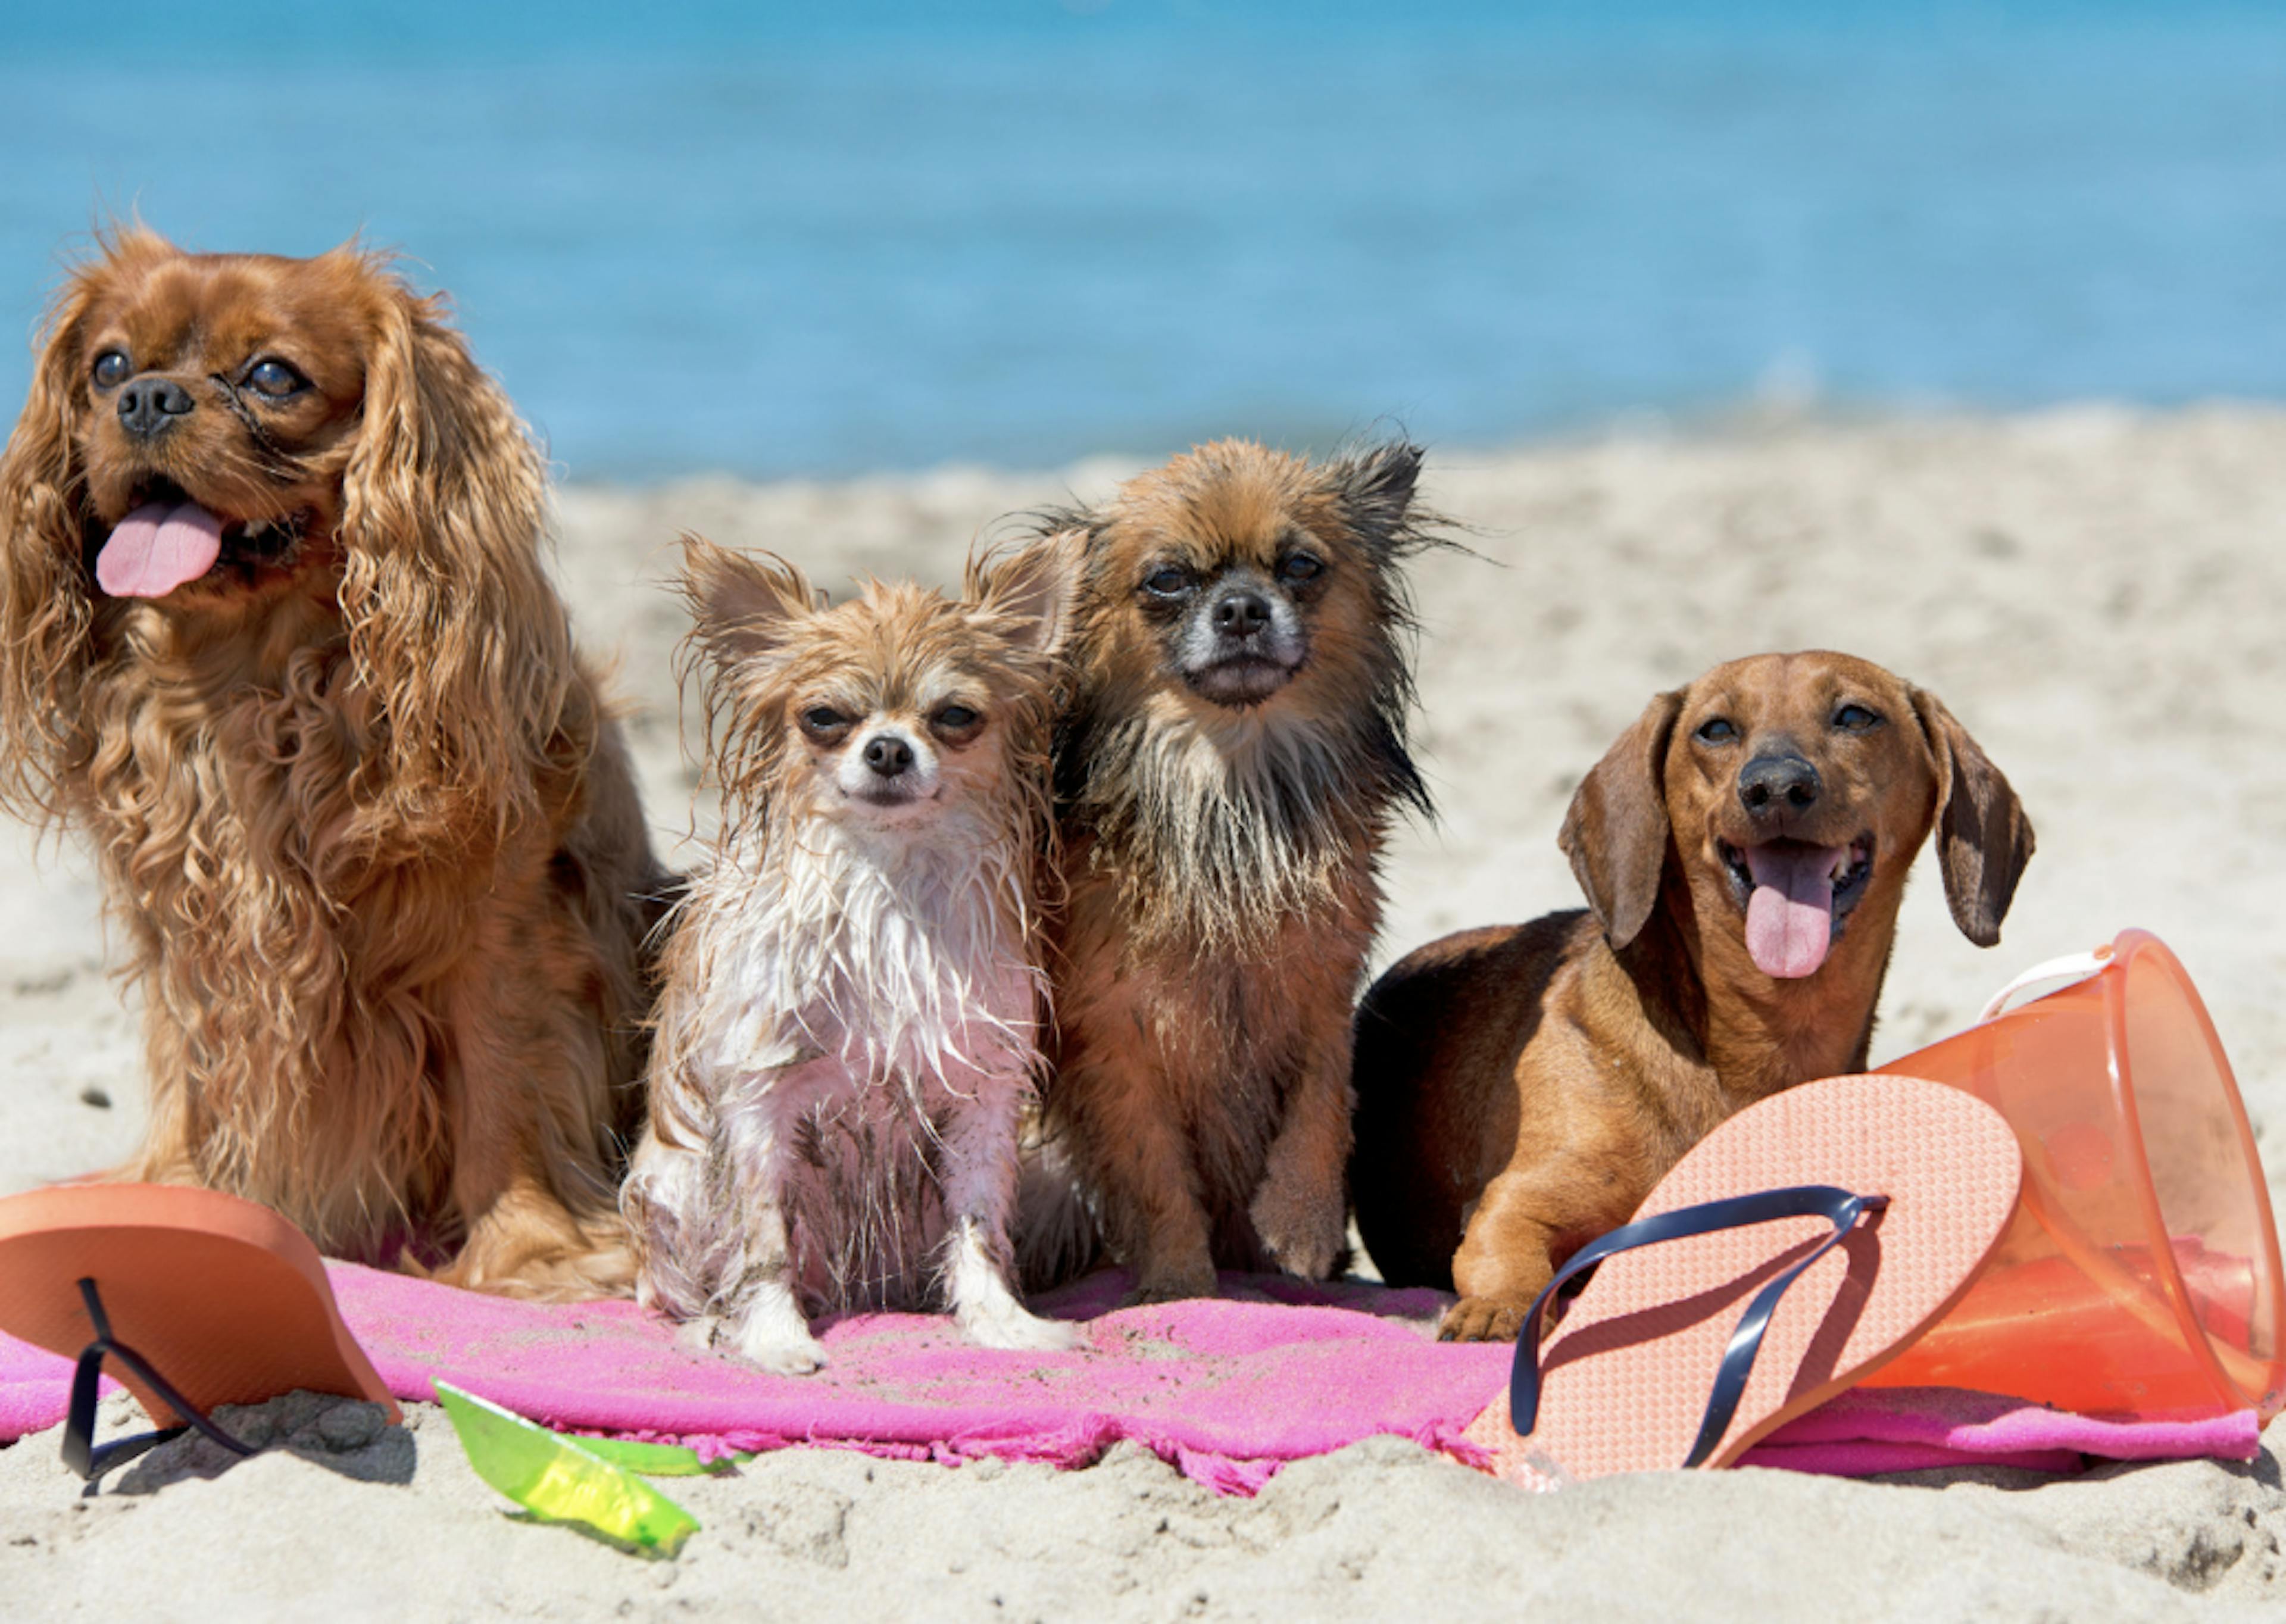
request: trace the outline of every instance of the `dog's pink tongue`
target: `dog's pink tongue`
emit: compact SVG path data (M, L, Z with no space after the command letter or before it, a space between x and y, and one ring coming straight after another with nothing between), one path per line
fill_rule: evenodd
M214 564L220 552L222 522L199 504L153 502L131 511L116 524L97 556L96 573L102 590L114 596L163 597L179 586L204 575Z
M1747 909L1746 939L1752 958L1767 975L1785 978L1806 977L1819 969L1831 943L1833 872L1846 856L1846 849L1799 847L1778 848L1748 847L1744 854L1754 885Z

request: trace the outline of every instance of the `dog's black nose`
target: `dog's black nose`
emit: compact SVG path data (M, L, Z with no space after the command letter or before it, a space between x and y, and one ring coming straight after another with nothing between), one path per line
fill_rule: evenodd
M1213 626L1221 635L1240 639L1254 636L1267 627L1271 619L1271 606L1265 598L1252 591L1235 591L1224 595L1215 603L1212 611Z
M895 778L911 768L914 758L912 750L905 740L893 736L876 736L866 743L863 752L863 760L874 773L886 778Z
M1814 764L1799 755L1771 755L1756 758L1742 768L1738 779L1739 799L1749 815L1760 820L1789 812L1805 811L1816 804L1823 785Z
M190 393L179 384L166 379L145 378L130 382L122 389L116 406L122 427L138 438L150 438L193 410L195 403Z

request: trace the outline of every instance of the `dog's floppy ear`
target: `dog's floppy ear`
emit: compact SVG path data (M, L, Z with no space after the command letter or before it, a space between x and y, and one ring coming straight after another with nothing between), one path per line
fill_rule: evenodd
M83 328L106 273L125 240L99 264L81 268L62 288L48 311L26 405L0 458L0 803L25 816L50 815L54 809L56 766L76 706L75 686L87 664L91 595L81 555L85 483L76 441L83 386Z
M1657 901L1670 832L1664 799L1663 775L1670 736L1684 697L1681 690L1658 695L1582 781L1571 801L1558 841L1612 948L1625 948L1642 931Z
M1960 932L1981 947L1998 942L2001 924L2035 846L2034 831L2009 783L1949 710L1933 694L1913 688L1912 701L1935 760L1937 781L1935 837L1948 906Z
M693 619L692 639L718 672L728 674L740 666L757 661L774 666L784 650L786 635L795 624L826 608L825 594L812 587L798 567L773 554L749 555L725 548L695 533L686 532L682 538L683 561L679 589Z
M574 673L568 619L541 567L546 478L538 452L501 389L474 361L459 334L447 325L441 298L419 298L381 261L351 248L336 250L346 282L363 287L374 304L359 431L344 471L341 534L346 554L340 595L357 674L387 720L389 774L381 788L407 826L469 838L535 812L537 778L565 708Z
M1377 549L1399 547L1413 535L1412 505L1425 453L1420 446L1400 440L1360 448L1335 457L1326 467L1344 517L1353 533Z
M1013 642L1042 652L1057 651L1069 632L1082 564L1083 537L1071 532L1039 536L1017 546L972 554L966 570L965 597L1005 621Z

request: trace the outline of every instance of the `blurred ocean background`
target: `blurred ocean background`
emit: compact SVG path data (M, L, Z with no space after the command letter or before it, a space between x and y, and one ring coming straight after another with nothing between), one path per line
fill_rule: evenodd
M1316 445L1389 418L1440 445L1491 444L1654 415L1683 423L1750 407L1841 411L2286 396L2286 0L2059 0L2010 5L1847 0L1267 5L1139 0L587 7L515 0L395 0L389 5L4 2L0 19L0 399L20 399L40 305L96 217L132 210L187 247L313 253L353 234L404 250L420 285L450 289L475 343L573 478L825 475L964 461L1040 467L1097 451L1155 456L1218 431Z

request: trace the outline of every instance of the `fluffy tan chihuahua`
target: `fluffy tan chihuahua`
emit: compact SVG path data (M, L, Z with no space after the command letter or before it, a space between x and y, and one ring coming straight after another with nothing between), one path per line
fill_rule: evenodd
M1039 966L1035 863L1048 845L1047 759L1056 657L1069 586L1065 559L1048 547L971 566L963 600L908 584L868 583L857 598L829 610L792 565L748 558L689 538L682 587L696 619L692 645L708 667L708 752L725 798L719 850L674 920L650 1075L650 1118L621 1199L639 1257L642 1303L769 1370L802 1375L824 1363L808 1317L840 1308L949 1306L969 1337L990 1347L1052 1349L1071 1345L1071 1328L1030 1315L1013 1290L1010 1237L1021 1121L1034 1095L1044 983Z

